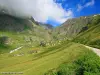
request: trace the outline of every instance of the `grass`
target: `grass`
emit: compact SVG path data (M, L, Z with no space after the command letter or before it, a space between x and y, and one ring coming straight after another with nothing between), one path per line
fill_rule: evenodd
M100 31L99 33L100 27L100 22L99 24L91 26L89 29L84 32L81 33L72 40L75 42L76 42L88 45L92 47L99 48L100 48Z
M5 49L4 47L0 45L0 54L6 53L9 52L9 51L19 47L23 45L28 45L35 46L40 45L38 44L42 41L48 41L48 40L50 41L52 37L51 34L47 33L50 32L51 29L47 30L42 26L41 25L37 25L37 24L28 19L24 19L16 18L12 16L3 14L0 14L0 38L5 36L9 38L10 40L9 44L8 42L9 48Z
M35 55L29 55L21 56L20 58L16 56L17 57L8 57L9 54L3 54L7 56L4 56L0 55L0 57L3 57L0 60L0 72L21 72L25 73L22 75L42 75L47 72L47 71L51 69L56 68L61 64L65 62L72 62L78 58L78 57L83 55L88 49L87 49L82 46L81 45L72 43L72 44L68 46L67 44L69 44L69 41L68 43L66 42L67 43L63 44L59 47L58 48L56 47L47 48L47 50L44 50L43 53ZM49 52L47 51L50 50Z
M28 45L32 47L32 46L36 47L35 46L39 45L40 41L43 40L44 37L37 36L41 34L35 35L34 36L34 32L31 34L24 32L17 33L17 32L4 31L0 31L0 37L6 36L9 37L10 41L9 40L8 47L10 48L6 48L6 47L2 45L2 47L0 44L0 54L10 52L8 51L13 50L21 46L25 46Z
M77 58L74 62L69 63L67 62L66 64L66 62L62 64L56 69L51 70L44 74L45 75L100 75L100 58L94 53L90 50L86 50L88 51L81 56Z
M91 46L91 47L100 48L100 31L99 33L100 29L100 15L97 16L93 17L92 16L92 21L87 25L88 29L83 32L82 32L75 37L74 37L73 41L76 42L80 43Z
M63 34L62 32L60 36L55 34L54 33L56 40L56 42L52 40L52 35L49 35L48 31L43 28L42 26L38 26L33 24L34 28L34 30L32 31L27 29L29 29L26 25L23 29L27 31L20 32L0 31L0 37L2 36L6 36L10 38L11 40L8 46L4 45L0 45L0 75L2 75L1 72L23 72L23 75L76 75L99 75L100 73L100 58L94 53L90 50L84 47L84 46L77 43L72 43L74 42L69 41L67 39L65 35L66 35L62 28ZM100 31L99 33L100 27L99 21L97 18L97 21L94 21L93 24L97 24L89 27L89 29L85 31L80 33L73 41L99 48L100 42L99 43L100 39L99 40ZM70 27L71 31L70 33L69 31L70 36L72 32L75 36L79 31L76 30L81 28L80 22L82 25L84 21L81 22L80 21L78 26L77 24L80 18L78 19L77 19L75 24L76 24L75 30L73 30L74 26ZM40 47L39 44L42 41L50 42L50 45L46 47ZM9 52L21 46L22 46L24 47L21 49L11 54ZM27 52L31 51L35 51L33 50L37 50L40 52L30 54ZM22 56L14 56L21 53L25 54ZM60 37L58 38L61 39L61 41L59 41L56 37ZM62 41L63 40L66 40L68 41L66 41ZM54 43L55 45L55 46L53 45ZM19 19L18 22L20 21ZM66 30L65 28L64 30ZM60 38L61 37L63 38Z

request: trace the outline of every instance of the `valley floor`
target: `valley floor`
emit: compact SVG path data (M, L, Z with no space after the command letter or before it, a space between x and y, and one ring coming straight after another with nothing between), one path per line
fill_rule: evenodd
M10 57L8 53L4 54L1 54L0 57L0 73L1 71L0 75L3 75L2 72L16 72L16 73L20 72L24 73L21 75L43 75L48 71L59 67L59 65L66 62L66 63L70 63L78 59L78 57L79 57L85 54L89 49L88 48L90 47L87 48L82 45L79 44L66 42L67 43L64 43L61 45L56 46L48 48L42 52L40 53L27 55L27 54L23 56L20 57L16 56Z

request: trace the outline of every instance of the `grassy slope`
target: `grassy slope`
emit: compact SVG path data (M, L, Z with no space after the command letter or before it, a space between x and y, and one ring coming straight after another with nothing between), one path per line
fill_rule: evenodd
M36 28L35 32L34 34L32 33L33 34L27 34L26 32L24 33L17 33L13 32L15 33L9 32L0 32L2 34L9 36L9 37L14 39L13 47L18 46L21 46L21 44L25 44L23 48L18 51L13 53L14 54L9 54L7 50L7 52L5 51L7 53L0 54L0 72L21 72L25 73L22 75L42 75L48 71L52 69L58 68L61 64L66 62L67 63L71 63L76 60L80 57L84 55L85 55L85 54L88 50L88 49L79 44L74 43L66 41L59 45L57 45L53 47L42 48L40 47L37 48L37 47L28 46L28 42L26 42L23 40L23 36L29 36L29 37L34 35L37 40L39 40L38 38L44 34L45 33L40 33L39 32L38 30L40 30L44 32L45 32L45 30L39 26L37 26L35 25ZM97 31L99 33L95 34L94 33L95 37L100 33L97 30L98 27L99 29L99 26L95 27L93 25L93 29L91 29L92 27L87 31L86 31L87 35L85 33L85 32L80 34L78 37L84 36L86 35L86 36L90 33L89 32L91 33L91 30ZM36 54L28 54L27 52L31 50L36 50L36 49L40 50L40 52ZM23 55L25 56L19 56L21 57L15 56L13 56L13 55L21 53L22 52L26 53ZM4 51L3 48L0 50ZM8 50L11 50L12 46L11 48ZM35 34L36 33L38 33L40 34ZM32 45L34 45L33 43ZM18 44L19 42L19 45Z
M78 57L83 55L88 49L87 49L82 46L81 45L72 43L68 44L68 42L67 42L65 43L64 43L61 45L49 48L46 49L45 52L41 53L37 55L26 55L19 58L20 57L9 57L8 58L9 54L0 55L1 59L0 57L0 72L7 72L5 71L10 72L8 71L13 72L23 72L24 74L25 75L42 75L46 72L51 69L56 68L61 64L65 62L72 62L78 58ZM51 51L48 51L49 50Z
M60 66L59 68L48 71L45 75L100 75L100 61L97 60L100 60L99 56L98 58L97 55L90 51L87 51L84 55L80 56L79 60L77 57L76 61L68 63L65 63L61 65ZM89 29L83 30L79 33L81 34L79 34L75 37L73 41L76 42L83 44L84 44L94 47L100 48L100 31L99 33L100 29L100 15L96 16L93 17L93 16L90 17L91 21L90 23L86 25L88 28ZM64 29L63 27L62 29Z
M90 22L91 16L87 17L88 18L84 17L70 19L63 23L62 25L55 28L53 34L57 36L54 36L59 39L63 38L67 38L65 37L70 38L75 37L82 29L84 27Z
M75 37L74 41L77 42L88 45L93 47L100 48L100 16L98 16L94 17L98 20L93 19L95 20L92 20L91 24L89 26L88 30L87 30L83 32L82 32Z
M30 45L32 48L32 46L36 46L40 44L41 41L49 41L53 38L52 37L49 33L50 31L45 29L43 26L37 25L30 20L28 19L23 19L17 18L7 15L0 15L0 37L1 37L5 36L10 38L10 42L8 39L9 43L8 41L8 46L6 46L0 45L0 54L5 53L6 51L6 53L10 51L11 50L12 50L21 46Z
M90 50L87 50L86 53L82 54L82 56L81 56L74 61L75 62L71 62L67 63L69 62L66 63L66 62L60 65L57 69L53 69L49 71L46 73L44 74L47 75L100 75L100 57L96 57L98 56Z
M99 30L100 26L99 28L100 25L98 25L100 22L100 15L95 16L97 15L93 16L95 15L91 15L91 16L76 18L67 20L65 23L58 27L53 30L53 34L56 39L60 39L69 38L67 39L71 38L75 38L73 37L80 38L76 36L78 35L78 34L83 38L85 38L85 33L86 33L86 35L88 39L87 39L83 40L86 41L84 40L88 40L90 38L91 40L93 38L97 36L96 35L100 36L97 34L99 34ZM90 33L88 34L89 31L92 33ZM85 31L87 32L84 32L82 31ZM88 36L90 36L89 38L88 38ZM92 30L93 28L93 32ZM78 33L82 33L80 34ZM93 37L91 38L91 36ZM87 30L88 30L88 31L86 31Z

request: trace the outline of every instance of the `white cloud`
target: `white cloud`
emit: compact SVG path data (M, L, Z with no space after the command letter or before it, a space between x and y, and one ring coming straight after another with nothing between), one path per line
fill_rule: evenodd
M67 16L57 19L59 22L59 23L63 23L70 18L74 17L73 16L73 12L70 10L68 10L65 15Z
M81 4L78 4L78 8L77 11L80 11L85 7L80 5Z
M73 14L71 10L65 11L61 6L61 4L58 4L56 3L52 0L0 0L0 6L2 7L1 10L2 8L6 10L6 12L10 14L11 15L24 17L33 16L35 20L39 21L40 22L46 22L48 19L50 17L59 22L64 22L65 21L63 17L66 17L66 19L73 16Z
M77 11L81 11L82 9L87 7L92 6L96 3L94 2L96 1L92 0L91 1L86 3L86 4L82 6L83 5L78 4L78 8Z
M94 5L95 1L93 0L90 2L86 3L85 7L91 6Z

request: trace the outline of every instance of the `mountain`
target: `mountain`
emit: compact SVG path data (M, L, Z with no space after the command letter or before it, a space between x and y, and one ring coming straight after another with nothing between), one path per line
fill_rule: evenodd
M32 21L31 23L29 19L24 19L18 18L8 15L4 14L0 14L0 30L5 31L13 31L20 32L28 29L32 29L33 28Z
M60 26L56 28L52 28L52 26L50 25L37 22L32 18L28 18L24 19L8 15L2 14L0 16L0 73L1 71L0 75L5 74L15 74L16 71L16 74L31 75L91 75L99 75L100 73L100 58L92 51L83 45L88 45L94 47L100 48L100 15L96 15L85 17L76 18L67 20L67 21Z
M77 18L70 19L68 20L60 26L56 28L53 30L53 35L56 37L54 38L58 40L62 39L62 40L66 39L73 40L75 42L76 42L88 45L93 47L100 48L100 31L99 33L100 27L100 14L96 14L98 15L85 16Z
M28 18L25 19L12 16L4 14L0 14L0 35L1 41L2 39L4 38L7 44L7 45L11 46L11 49L8 50L10 50L16 48L16 47L28 44L30 44L31 47L31 45L34 46L39 45L41 41L50 42L48 41L52 40L51 31L51 29L47 29L44 27L46 27L50 28L48 27L50 26L46 25L43 26L39 24L39 26L36 21L32 19ZM5 51L1 48L5 46L1 46L2 42L2 41L1 42L0 47L2 50L3 51ZM6 40L5 38L6 36Z
M35 23L36 25L40 25L46 28L47 29L52 29L54 27L52 25L39 22L35 21L33 17L31 17L31 21Z
M87 44L94 43L99 40L99 32L95 33L97 34L91 33L94 32L96 30L99 30L100 15L98 14L99 15L85 16L83 17L70 19L68 20L60 26L59 26L55 28L52 27L54 26L47 24L45 24L35 21L34 18L30 17L32 18L27 18L25 19L12 16L4 14L0 14L0 37L1 39L6 37L8 39L6 43L11 46L15 48L15 47L23 45L29 44L33 46L39 45L41 41L42 43L43 41L48 43L52 41L52 42L55 41L55 42L60 40L73 39L78 40L75 42L81 41L79 40L83 40L82 44L83 43L86 41L91 40L88 42L85 43ZM93 28L95 28L95 30L93 31ZM98 40L94 38L97 38L98 36ZM90 34L89 32L90 30Z
M62 39L67 37L67 40L71 40L69 41L72 42L76 44L81 44L76 47L80 47L81 49L79 50L83 49L83 51L86 50L85 55L79 56L79 58L77 61L77 57L74 62L67 63L65 62L59 66L59 67L55 69L55 68L50 70L46 73L44 74L47 75L98 75L100 74L100 70L96 67L100 66L99 64L97 65L98 62L100 62L99 59L100 61L100 57L98 56L99 57L94 56L97 55L95 52L95 55L93 54L92 53L91 48L93 48L93 51L97 52L99 55L100 51L99 51L100 49L100 15L98 14L99 15L94 15L90 16L77 18L68 20L62 25L58 27L55 29L56 33L56 36L58 32L58 36L56 38L59 36L61 40ZM88 50L84 49L85 46L85 48L88 47L89 47L89 51L91 51L91 52L88 53ZM73 51L78 50L78 49L73 47ZM66 47L68 47L67 44L66 42ZM70 51L70 49L67 50ZM80 55L82 54L81 52ZM72 56L73 58L73 53ZM93 71L96 70L98 71ZM81 47L82 45L83 47ZM70 53L69 55L71 55ZM72 58L71 60L73 60Z
M93 17L92 15L92 19L91 22L87 25L87 29L85 30L86 29L81 30L81 31L74 39L74 41L80 43L88 45L92 47L100 48L100 15L94 15Z
M77 36L77 34L81 33L83 31L88 29L88 24L89 26L94 19L95 19L96 15L91 15L93 16L85 16L77 18L69 19L64 23L60 26L54 29L53 31L54 33L53 34L57 36L58 39L65 38L72 38L76 36ZM98 16L98 15L97 14L97 16Z

